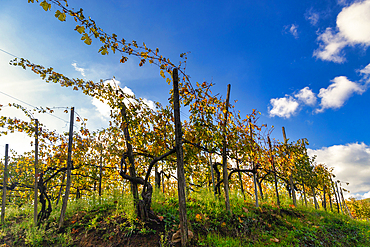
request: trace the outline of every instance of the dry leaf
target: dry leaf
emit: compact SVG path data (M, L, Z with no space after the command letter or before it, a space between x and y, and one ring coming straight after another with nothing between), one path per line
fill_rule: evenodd
M280 240L276 238L271 238L270 241L278 243L279 241L280 243Z

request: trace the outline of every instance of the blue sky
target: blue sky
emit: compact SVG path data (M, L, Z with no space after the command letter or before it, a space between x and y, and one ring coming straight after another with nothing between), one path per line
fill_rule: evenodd
M180 60L179 53L189 52L187 70L192 82L212 81L215 85L213 92L225 95L227 84L231 83L231 100L238 100L236 107L244 116L256 109L261 112L260 122L275 126L272 137L282 140L281 127L285 126L288 137L293 141L306 137L310 143L310 155L318 154L318 161L335 168L334 172L340 180L350 182L348 188L354 197L370 197L370 133L368 129L370 99L369 95L370 55L368 49L370 45L370 1L266 1L125 1L117 0L97 1L70 0L68 4L76 9L83 8L85 14L92 17L105 32L117 34L119 38L146 43L148 47L160 49L161 54L175 62ZM125 64L119 64L119 55L103 56L97 53L99 43L95 41L89 47L80 40L80 35L73 30L76 24L70 19L62 23L54 17L53 11L46 13L38 4L28 4L26 0L1 0L0 5L0 49L39 64L52 67L70 77L78 77L96 81L115 77L125 89L150 101L166 103L170 86L160 77L158 67L147 65L140 69L136 59L131 59ZM7 94L35 106L74 106L80 115L89 119L89 127L94 129L106 126L108 121L101 104L94 102L80 93L43 82L30 72L7 65L13 57L0 50L0 105L11 102L22 103L3 94ZM9 143L19 153L28 149L28 139L19 134L11 137L0 137L0 152L2 156L5 143ZM66 122L49 116L36 116L51 129L68 132ZM4 108L2 115L22 116L13 109ZM56 115L68 122L68 116L56 110Z

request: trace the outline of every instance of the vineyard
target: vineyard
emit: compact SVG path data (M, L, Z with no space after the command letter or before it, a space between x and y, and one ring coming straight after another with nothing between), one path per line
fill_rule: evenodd
M290 140L283 127L281 140L269 138L274 128L259 122L259 113L256 109L244 117L236 108L236 102L228 102L233 88L228 84L225 98L212 91L214 85L208 82L192 83L186 72L186 53L180 55L181 61L178 66L160 54L158 47L154 49L106 33L90 18L85 17L82 8L78 11L68 8L67 1L46 0L39 3L45 11L50 11L52 4L56 8L55 17L63 22L69 17L77 22L75 30L81 35L81 39L89 46L93 39L102 44L99 52L103 55L118 53L122 55L119 62L124 63L131 57L138 57L140 67L148 63L158 66L160 75L173 87L169 93L168 104L156 103L154 108L150 108L143 99L126 93L112 80L96 82L70 78L60 73L22 58L12 59L11 64L38 74L46 83L55 83L98 99L111 107L109 127L95 130L86 128L88 119L76 114L73 107L63 109L70 117L69 132L61 133L50 129L33 117L33 112L53 114L56 109L46 106L30 109L18 104L10 104L5 106L24 113L24 119L0 116L0 135L10 135L15 132L21 132L34 140L31 144L35 151L18 154L15 147L6 147L6 156L0 160L2 199L2 225L8 227L32 216L27 229L20 230L15 234L3 229L0 235L4 244L32 245L71 244L79 245L76 239L92 235L99 235L99 229L105 228L104 242L90 242L92 246L112 242L129 246L140 246L140 242L122 242L141 234L150 245L151 234L156 236L155 241L165 244L197 245L214 246L203 237L216 232L242 240L247 234L250 244L257 243L264 244L260 227L272 229L280 225L292 231L299 227L296 220L306 218L313 230L310 234L325 235L325 230L318 234L318 223L313 220L331 216L338 225L349 221L353 224L361 224L354 220L365 220L370 217L369 206L367 201L344 201L342 182L336 179L332 169L316 162L314 157L309 157L307 151L308 139ZM309 246L329 246L334 243L351 245L364 244L369 235L368 226L357 226L360 230L351 225L353 232L342 232L351 238L322 240L302 240L309 237L305 231L284 240L290 243L296 238ZM283 244L283 239L267 235L268 244ZM189 118L180 120L180 108L189 113ZM239 229L235 232L227 228L227 224ZM114 226L122 226L122 230L116 232ZM242 242L236 242L227 246L239 246ZM32 3L39 1L27 0Z

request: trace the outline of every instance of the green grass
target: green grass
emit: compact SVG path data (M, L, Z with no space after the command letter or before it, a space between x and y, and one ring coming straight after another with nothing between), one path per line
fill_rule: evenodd
M256 208L253 199L249 198L245 201L241 195L234 193L230 195L232 214L226 212L224 199L216 197L206 190L189 194L187 202L187 211L190 229L194 234L191 244L195 246L335 246L370 246L370 224L366 221L354 220L345 215L335 213L302 206L292 207L289 198L282 197L282 205L279 209L274 202L274 198L268 198L260 202L260 207ZM57 224L59 218L61 204L55 207L48 221L37 229L33 226L33 205L29 204L21 207L8 207L6 213L6 221L4 226L0 231L0 244L6 243L11 246L78 246L84 237L90 241L101 241L105 243L131 238L146 240L156 237L163 246L170 246L171 235L178 230L179 223L178 212L178 199L156 191L153 195L152 209L157 215L162 216L163 229L153 229L152 225L141 222L136 218L131 195L115 191L100 198L97 196L89 198L69 201L65 221L65 227L58 231Z

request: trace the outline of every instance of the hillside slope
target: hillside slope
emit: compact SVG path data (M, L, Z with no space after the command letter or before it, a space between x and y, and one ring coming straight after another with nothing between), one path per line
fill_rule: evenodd
M250 201L243 201L234 194L231 198L233 215L228 214L224 209L224 200L216 199L211 193L203 192L201 193L192 193L188 199L188 218L194 236L191 241L191 246L337 246L370 246L370 224L365 221L352 220L348 216L300 206L297 208L285 202L279 209L273 202L266 201L258 208ZM173 234L177 231L179 222L177 211L178 202L176 198L157 193L154 199L152 208L159 216L160 221L145 223L135 218L129 196L106 196L100 199L85 200L81 199L74 201L69 204L64 227L58 231L56 222L59 216L59 207L55 208L49 220L36 231L32 226L32 209L30 205L15 209L8 209L5 228L0 231L1 246L173 246L172 239Z

